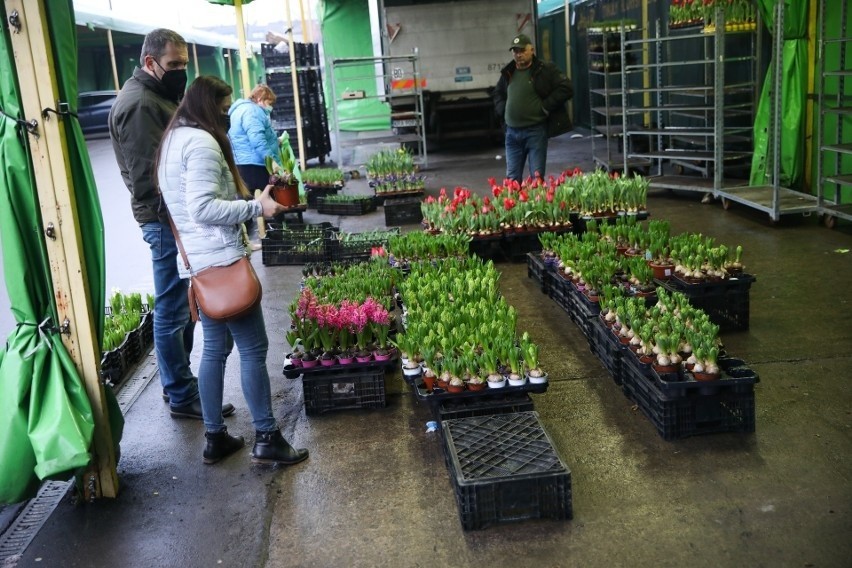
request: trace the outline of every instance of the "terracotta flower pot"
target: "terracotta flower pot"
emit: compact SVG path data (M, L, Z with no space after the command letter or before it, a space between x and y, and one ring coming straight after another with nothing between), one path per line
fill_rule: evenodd
M717 373L705 373L693 372L693 375L696 381L711 381L718 380L721 374Z
M434 389L436 377L433 375L424 375L423 378L424 383L428 392L430 392Z
M271 192L273 199L281 205L287 207L293 207L299 205L299 187L297 183L296 185L276 186L273 188Z
M653 271L653 275L655 279L663 280L671 278L673 274L674 270L674 265L668 264L659 264L652 261L649 264Z
M656 372L659 374L665 374L676 373L678 369L679 365L675 364L665 365L660 365L656 363L651 364Z

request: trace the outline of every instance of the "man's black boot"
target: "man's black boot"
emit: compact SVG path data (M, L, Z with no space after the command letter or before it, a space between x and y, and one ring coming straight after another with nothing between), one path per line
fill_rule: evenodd
M308 458L309 453L307 449L294 449L282 436L280 430L275 430L268 432L256 431L256 440L252 452L252 463L261 464L275 464L292 465L301 462Z
M203 460L204 464L213 464L236 452L244 446L244 438L241 436L230 436L226 430L219 432L205 432L206 444L203 454Z

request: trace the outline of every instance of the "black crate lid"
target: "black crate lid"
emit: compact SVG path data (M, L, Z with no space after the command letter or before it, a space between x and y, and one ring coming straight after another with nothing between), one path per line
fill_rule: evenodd
M550 439L540 422L536 411L443 420L441 424L458 484L469 484L478 482L510 479L514 480L547 475L565 475L571 472L556 452Z

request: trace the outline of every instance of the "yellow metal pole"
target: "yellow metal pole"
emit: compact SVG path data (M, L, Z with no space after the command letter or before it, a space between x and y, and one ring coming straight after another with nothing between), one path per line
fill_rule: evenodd
M648 109L651 105L651 97L650 90L651 81L649 65L650 61L649 43L645 41L642 48L643 70L643 87L646 91L643 95L643 106ZM648 0L643 0L642 7L642 20L641 25L643 30L642 33L643 40L647 40L649 35ZM644 115L644 124L647 128L651 126L651 113L647 111ZM627 104L627 101L622 101L622 104Z
M67 149L67 142L62 120L54 115L42 116L42 109L56 107L59 94L44 8L47 0L6 0L6 12L18 11L22 25L19 32L10 34L23 104L24 116L35 123L37 135L29 134L28 138L43 227L54 226L54 233L45 241L50 267L59 325L67 324L67 331L61 334L61 339L83 382L92 407L94 422L92 460L85 473L85 498L116 497L118 490L115 453L104 390L99 374L100 342L95 336L94 309L102 310L103 306L91 306L80 225L77 214L75 193Z
M242 9L242 0L234 0L234 4L237 23L237 32L239 47L240 71L240 75L242 91L242 97L247 99L252 89L248 67L247 46Z
M111 30L107 28L107 35L110 57L113 76L115 88L116 91L120 90L120 84L117 69L113 39Z
M234 80L234 74L232 58L233 60L233 54L232 50L228 49L226 51L226 56L228 60L229 83L232 87L235 85Z
M192 44L193 53L193 57L195 72L195 76L196 78L200 76L200 69L198 61L197 46L196 42Z
M301 110L299 94L298 75L296 67L296 59L294 42L293 25L289 0L285 2L289 29L289 42L290 64L292 86L293 90L297 133L297 139L299 154L300 168L303 172L306 168L306 161L304 147L304 141L302 125Z
M805 192L816 194L815 187L812 183L814 142L814 98L816 94L816 86L818 79L815 75L815 64L809 64L808 69L808 77L807 86L808 92L805 115L806 119L805 148L805 162L803 182ZM809 6L808 29L808 61L816 62L817 34L817 1L812 1ZM816 141L817 152L820 145L823 141Z
M300 17L301 19L303 36L305 43L312 43L312 32L310 24L306 21L303 0L299 0Z
M564 20L565 32L566 76L568 79L573 81L572 73L571 42L571 29L570 20L572 7L569 0L565 0ZM574 119L574 111L573 96L568 103L568 112L573 122Z

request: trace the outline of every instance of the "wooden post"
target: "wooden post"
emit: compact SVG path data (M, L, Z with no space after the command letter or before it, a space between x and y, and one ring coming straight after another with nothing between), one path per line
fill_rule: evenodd
M107 29L107 36L110 55L113 76L115 88L116 91L119 91L121 87L118 74L113 39L112 34L112 30Z
M68 332L62 334L61 338L83 381L92 407L95 425L92 451L93 459L85 474L84 485L87 499L98 497L116 497L118 489L115 455L103 385L99 377L100 343L95 336L93 309L103 310L103 306L92 306L89 298L83 247L65 135L60 118L53 114L42 116L42 109L55 108L59 97L52 52L47 28L44 5L47 0L6 0L6 13L17 10L22 25L19 33L12 27L11 39L26 120L33 120L37 125L36 134L29 134L35 181L41 209L42 226L54 226L55 237L45 239L59 320L58 324L69 323Z

